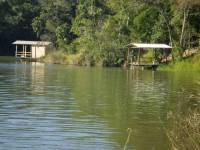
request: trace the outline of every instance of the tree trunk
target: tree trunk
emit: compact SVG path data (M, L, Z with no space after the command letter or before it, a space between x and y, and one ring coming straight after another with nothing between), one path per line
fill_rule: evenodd
M184 10L184 14L183 18L182 27L180 39L180 42L179 43L182 48L183 44L183 38L185 30L186 23L189 12L189 8L185 8Z
M169 21L168 22L164 14L163 11L159 10L165 21L167 27L167 30L168 30L169 41L170 40L170 45L173 49L172 34L171 34L171 28L170 28L170 24ZM174 55L173 55L173 51L172 51L172 59L174 61ZM172 49L172 50L174 50Z

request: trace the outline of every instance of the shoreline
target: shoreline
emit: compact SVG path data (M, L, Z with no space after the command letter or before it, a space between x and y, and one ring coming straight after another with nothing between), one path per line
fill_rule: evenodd
M64 65L79 66L96 67L94 66L101 67L112 67L125 68L129 68L129 67L122 65L124 64L119 65L113 64L108 65L107 63L106 65L101 61L97 62L91 61L86 61L83 56L80 55L82 54L74 54L66 55L68 54L63 54L59 52L60 53L54 53L53 55L51 54L37 60L36 62L48 64L57 64ZM172 62L164 63L160 64L157 69L159 71L170 71L177 72L184 71L186 72L191 71L200 72L200 53L198 53L193 56ZM17 59L13 56L0 56L0 62L5 63L15 62L16 60Z

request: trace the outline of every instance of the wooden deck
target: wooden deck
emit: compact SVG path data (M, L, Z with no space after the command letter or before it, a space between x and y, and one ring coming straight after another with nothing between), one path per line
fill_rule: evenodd
M30 52L25 52L27 51L21 52L23 51L18 51L15 56L16 60L21 62L26 61L34 62L38 59L32 57L32 53Z
M143 69L156 70L159 65L160 64L139 64L131 63L133 64L130 63L129 65L131 69L141 68L143 71Z
M172 47L166 44L154 43L131 43L127 45L126 44L125 48L128 48L127 57L126 62L129 62L126 64L129 64L130 68L136 68L147 69L156 70L159 64L159 63L156 62L156 49L164 50L165 49L172 49ZM143 55L145 50L148 51L149 49L152 50L152 57L151 61L153 62L147 61L149 62L144 62L146 61L142 59L142 55ZM134 57L133 58L133 53L136 56Z

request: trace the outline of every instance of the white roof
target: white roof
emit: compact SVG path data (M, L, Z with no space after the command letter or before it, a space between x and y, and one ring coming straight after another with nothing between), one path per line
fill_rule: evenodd
M128 47L135 48L156 48L167 49L171 49L172 47L168 45L164 44L154 44L140 43L131 43L127 45Z
M11 44L20 45L35 45L46 46L51 44L51 42L43 41L24 41L18 40L14 42Z

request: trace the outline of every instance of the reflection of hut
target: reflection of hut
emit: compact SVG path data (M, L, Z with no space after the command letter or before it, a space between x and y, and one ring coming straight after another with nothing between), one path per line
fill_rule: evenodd
M51 42L41 41L16 41L11 44L17 45L16 46L16 50L15 54L16 58L23 59L35 59L45 56L48 46L51 45Z
M158 66L158 62L156 62L155 55L155 49L171 49L172 47L165 44L153 44L137 43L131 43L127 45L126 46L124 46L128 48L127 63L132 67L140 67L145 68L143 67L152 68L156 68ZM141 53L142 49L144 52L144 50L148 50L151 49L153 50L152 62L141 62ZM133 55L132 55L133 53L137 55L134 56L137 58L133 59Z

